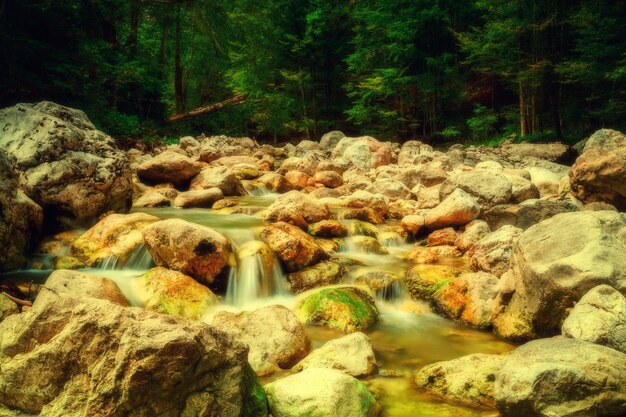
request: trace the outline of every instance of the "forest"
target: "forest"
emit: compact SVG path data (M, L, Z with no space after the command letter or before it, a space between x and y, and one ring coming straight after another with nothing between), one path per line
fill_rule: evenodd
M164 139L185 133L245 135L263 140L318 139L325 132L336 129L390 139L424 138L432 142L451 140L478 143L496 142L515 134L528 140L575 141L601 127L626 128L626 39L623 35L626 2L600 0L242 0L2 0L0 10L0 106L45 99L86 110L98 127L118 138Z

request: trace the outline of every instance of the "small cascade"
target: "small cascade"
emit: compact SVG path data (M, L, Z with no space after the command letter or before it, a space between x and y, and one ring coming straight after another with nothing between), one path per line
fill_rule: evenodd
M142 244L134 249L129 256L127 261L124 266L126 269L144 271L149 269L155 266L152 257L149 252L146 246Z
M396 232L381 232L378 238L381 243L384 247L390 248L394 248L399 247L405 244L404 240L400 234Z
M274 193L268 189L264 186L260 184L253 182L249 182L246 186L245 188L249 195L254 196L262 196Z
M389 303L394 304L400 303L406 300L407 294L406 289L402 281L403 280L394 280L388 285L376 291L375 295L377 300L384 301Z
M113 270L118 269L119 257L115 255L108 256L110 257L105 258L99 262L98 263L95 269L102 270Z

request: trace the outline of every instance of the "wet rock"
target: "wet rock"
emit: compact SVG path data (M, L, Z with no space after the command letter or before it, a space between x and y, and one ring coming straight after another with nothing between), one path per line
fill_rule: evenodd
M47 280L44 287L45 291L41 291L37 298L37 302L42 303L53 302L60 297L67 296L88 299L94 299L105 300L120 306L127 307L129 303L115 282L109 279L96 276L88 273L69 270L57 270L52 273Z
M314 177L315 182L323 185L329 188L337 188L343 184L343 179L341 175L333 171L323 171L321 172L317 172Z
M157 222L143 230L143 237L147 247L156 265L180 272L192 277L201 283L209 285L214 282L217 276L228 268L231 262L231 245L226 237L210 228L178 219L169 219Z
M30 414L57 416L85 416L104 415L115 417L134 415L165 415L176 417L195 415L213 415L236 417L242 415L263 415L264 405L251 395L254 377L246 360L247 348L203 323L158 314L141 309L123 307L106 299L91 297L79 287L98 279L92 276L88 279L72 279L65 282L64 291L42 290L32 308L24 313L10 317L0 324L0 363L2 367L2 378L0 382L0 406Z
M87 268L87 266L84 262L77 258L70 256L58 256L53 259L52 264L52 269L56 270L59 269L68 269L73 270L78 269Z
M264 217L266 222L286 222L297 226L303 229L308 229L308 224L319 222L330 218L330 212L327 205L300 192L296 191L292 191L277 198L267 209Z
M368 236L353 236L349 237L347 243L348 247L358 252L368 253L372 254L385 255L389 253L387 249L381 245L379 241L376 238Z
M405 284L410 296L414 299L419 300L424 300L429 301L434 293L447 285L456 278L459 272L455 268L445 265L423 265L419 264L407 271L405 279Z
M183 317L192 320L198 320L207 312L210 307L219 303L217 296L211 292L208 288L200 284L192 278L185 275L179 272L160 267L156 267L149 270L143 275L144 287L146 294L146 299L145 308L155 312Z
M267 243L276 254L289 272L297 271L327 258L327 256L323 250L315 241L312 237L298 228L290 224L283 222L278 222L263 229L260 236L263 241Z
M236 339L241 340L249 346L248 360L258 375L265 375L280 369L289 369L306 356L310 349L310 342L302 325L294 313L287 308L279 305L273 305L260 308L254 311L237 314L226 312L221 312L215 315L212 326L232 335Z
M495 329L502 337L521 340L543 336L558 334L569 309L590 289L601 284L607 284L621 292L626 291L626 259L623 255L626 249L622 230L626 227L624 216L612 211L561 213L532 227L521 234L511 256L510 269L502 278L502 287L496 301L493 324Z
M561 338L555 338L532 341L516 349L508 356L497 374L493 390L497 408L505 417L549 416L569 417L586 416L619 416L626 413L626 354L606 347L573 339Z
M358 190L343 199L345 206L352 209L358 209L367 208L373 211L380 217L384 217L388 211L388 199L384 196L379 194L375 194L362 190Z
M401 281L400 277L393 273L381 271L370 271L357 276L355 280L356 284L367 286L375 293L377 297L387 298L392 297L400 292L404 291L400 281Z
M0 323L10 316L15 314L19 314L20 312L18 305L9 298L3 294L0 294Z
M480 207L471 195L460 189L456 189L439 204L434 208L427 212L425 219L425 225L428 229L433 230L439 229L451 226L461 226L466 224L477 218L480 212Z
M344 133L340 131L332 131L323 135L320 140L320 146L325 149L334 149L341 139L345 137Z
M349 333L369 328L377 321L379 313L372 296L362 289L357 287L336 287L319 289L305 295L298 303L296 307L296 312L301 320L308 324L319 325L340 330Z
M506 359L506 355L482 354L478 353L447 361L438 362L427 366L418 371L415 377L415 384L419 389L444 400L472 407L487 407L491 408L495 406L494 391L495 376L502 367Z
M73 242L70 250L70 254L83 260L88 266L94 266L111 258L116 258L119 265L124 265L132 253L144 243L142 231L160 219L158 217L142 213L133 213L131 214L111 214L104 218Z
M250 163L238 163L231 166L232 172L241 180L250 180L255 179L259 177L261 173L260 169L254 164Z
M21 104L0 110L0 147L16 162L14 167L19 174L19 187L49 214L49 222L56 218L68 218L86 222L109 210L124 211L129 208L132 193L131 174L128 158L123 151L118 150L113 139L102 132L97 130L82 111L44 101L34 104Z
M314 288L337 283L345 272L345 269L338 263L331 261L324 261L317 264L297 272L294 272L287 275L287 280L290 284L290 289L294 292L299 293Z
M366 221L354 220L348 224L349 235L359 235L368 236L376 238L378 237L379 231L377 227L373 224Z
M457 236L457 232L452 227L448 227L443 229L437 230L433 232L428 235L427 242L428 246L432 246L453 245L456 240Z
M265 386L271 415L278 417L299 416L324 417L374 417L380 415L380 409L374 397L362 382L337 370L318 368L311 368L297 374L289 376L273 382Z
M354 138L348 137L342 138L335 147L332 153L332 158L342 157L359 167L367 170L391 163L392 154L390 149L382 143L372 137L366 136Z
M363 207L365 208L350 209L346 210L343 214L343 218L347 220L354 219L375 224L384 224L385 220L381 213L369 207Z
M485 221L481 220L474 220L466 225L465 225L464 229L457 237L454 244L460 251L464 252L468 251L472 247L479 241L484 237L490 233L490 227Z
M241 196L248 195L238 177L228 167L220 166L218 167L211 167L205 168L191 180L189 188L192 190L203 190L218 187L225 196Z
M174 207L189 208L197 207L204 208L209 208L217 201L223 199L224 195L220 189L216 187L212 188L199 190L193 190L180 193L174 200Z
M613 288L607 285L596 286L584 295L571 311L569 315L565 320L562 327L562 334L567 337L607 346L616 350L626 353L626 297Z
M569 175L572 192L576 197L585 202L604 201L613 205L622 211L626 209L626 168L626 136L619 132L608 129L601 129L593 134L586 142L582 153L573 165Z
M275 267L279 267L276 263L274 254L269 246L264 242L256 240L251 240L242 244L238 247L237 254L239 268L243 268L249 266L260 267L263 278L258 289L258 294L262 297L270 297L276 290L275 285L277 284L274 279L268 279L273 276Z
M433 247L428 247L417 244L406 254L405 259L412 262L416 264L434 264L438 262L440 257L438 251Z
M0 271L21 268L26 264L26 255L36 244L43 222L43 210L22 192L18 190L18 178L5 153L0 148L0 248Z
M471 196L481 205L485 207L490 207L495 205L508 203L512 196L512 186L510 181L503 175L494 171L483 170L478 170L459 172L451 175L442 185L440 191L440 197L442 201L456 189L461 189Z
M522 232L522 229L507 225L487 235L471 247L467 254L469 258L471 267L476 271L482 271L490 273L499 277L508 270L513 247Z
M312 177L305 173L298 171L288 171L283 177L291 184L291 188L280 186L286 191L282 191L284 192L288 191L292 189L298 190L302 190L306 188L311 180ZM278 192L282 192L277 190L276 190Z
M409 233L416 235L420 232L425 225L425 220L424 216L420 215L408 215L403 217L401 222L401 226Z
M491 326L491 316L493 305L499 289L499 279L494 275L482 272L472 273L462 275L437 291L432 296L432 304L437 311L449 318L474 327L483 328L487 328Z
M271 192L281 193L285 193L294 189L292 183L284 176L274 172L268 172L262 176L257 179L257 182Z
M172 198L167 195L159 190L151 190L144 193L143 195L133 202L133 208L143 208L166 207L170 207L172 203Z
M308 233L313 236L317 237L326 238L338 238L347 236L348 231L345 225L340 222L336 220L323 220L316 223L309 225L308 229Z
M137 168L137 174L139 178L145 181L158 183L163 182L170 182L180 185L184 184L200 172L201 166L190 158L178 152L171 150L166 150L153 158L141 164Z
M323 346L315 350L293 368L298 371L311 368L324 368L335 369L354 377L363 377L371 375L375 372L378 367L374 353L371 341L368 336L360 332L357 332L326 342Z

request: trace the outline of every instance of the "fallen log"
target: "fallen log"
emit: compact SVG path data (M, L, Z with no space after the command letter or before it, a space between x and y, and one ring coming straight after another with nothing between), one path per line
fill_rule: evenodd
M9 294L5 292L2 292L2 294L17 304L21 306L26 306L30 307L32 306L32 302L30 301L20 299Z
M207 106L203 106L189 111L184 113L175 114L168 119L169 122L173 122L202 115L210 113L221 109L229 105L237 105L245 103L245 95L241 94L230 98L220 102Z

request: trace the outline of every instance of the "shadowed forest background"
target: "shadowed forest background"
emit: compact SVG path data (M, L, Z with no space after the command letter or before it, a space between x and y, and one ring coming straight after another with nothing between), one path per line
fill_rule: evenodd
M0 8L0 108L22 101L51 100L85 110L98 127L117 137L168 140L176 135L194 133L244 135L264 139L316 139L328 130L374 135L385 139L422 137L435 142L449 139L478 143L494 143L514 133L526 139L576 141L599 127L626 129L626 38L623 34L626 2L579 0L453 0L374 1L302 0L2 0ZM174 115L217 104L212 112L178 121L167 121Z

